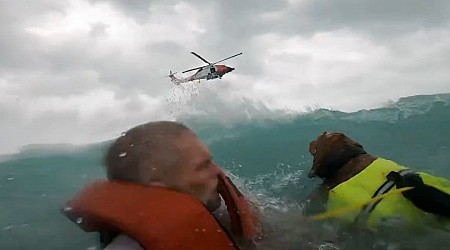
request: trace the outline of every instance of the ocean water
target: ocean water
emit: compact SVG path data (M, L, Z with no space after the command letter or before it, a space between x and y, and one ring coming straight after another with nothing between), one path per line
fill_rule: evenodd
M303 113L283 112L278 111L266 116L252 116L250 112L242 119L228 123L215 120L204 114L190 114L178 119L193 128L208 145L213 153L215 161L228 171L241 188L261 206L265 218L263 224L269 228L268 234L273 240L261 240L260 249L447 249L450 244L450 233L432 228L418 236L394 227L388 228L377 235L356 231L339 230L337 226L325 223L312 222L301 215L302 204L310 193L320 182L306 178L312 159L308 152L309 142L325 131L341 131L360 142L369 153L391 159L415 169L450 178L450 94L433 95L406 97L380 108L349 113L323 109L319 109ZM0 249L98 249L96 235L82 232L78 227L61 215L59 207L85 184L95 179L103 177L102 156L111 141L82 146L62 145L33 145L23 148L19 154L0 156Z

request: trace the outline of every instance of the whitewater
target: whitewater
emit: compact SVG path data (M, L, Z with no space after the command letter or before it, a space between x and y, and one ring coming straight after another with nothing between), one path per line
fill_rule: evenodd
M394 227L381 230L377 237L352 231L339 230L333 225L322 222L312 222L302 217L302 207L308 195L321 181L307 179L307 173L311 166L312 158L308 151L309 142L324 131L345 133L361 143L370 154L384 157L415 169L450 179L450 127L450 93L430 95L409 96L375 109L350 112L317 108L306 111L272 110L263 105L242 99L231 110L224 104L199 107L202 93L197 90L190 91L188 97L181 95L179 89L175 89L167 101L172 116L194 129L210 148L216 162L226 170L249 197L259 204L265 216L263 224L272 229L268 233L277 240L259 243L260 249L448 249L450 242L450 233L431 229L428 233L417 235ZM114 138L105 141L84 145L57 144L51 145L31 145L23 148L16 154L0 155L0 249L35 249L37 245L42 249L98 249L97 235L84 233L60 213L61 205L87 183L104 176L103 155Z

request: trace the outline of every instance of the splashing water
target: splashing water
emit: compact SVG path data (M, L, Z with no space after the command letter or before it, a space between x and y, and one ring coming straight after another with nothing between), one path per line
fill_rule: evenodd
M324 130L344 132L362 143L371 153L392 159L404 165L433 174L449 178L450 143L448 139L450 118L450 106L440 99L450 100L450 94L438 97L417 97L403 100L397 104L379 109L348 113L325 110L312 111L304 115L292 116L286 120L279 119L281 115L269 113L265 116L257 116L246 103L252 119L244 123L228 122L228 116L222 115L226 123L216 125L207 122L217 117L197 115L188 117L184 120L209 146L216 162L230 172L238 187L261 209L263 217L262 224L267 230L259 245L258 249L343 249L347 250L366 249L380 250L447 249L450 244L449 232L430 227L420 233L407 231L396 225L385 225L376 235L362 230L351 230L330 222L313 221L303 216L303 202L318 183L305 176L311 165L308 149L309 142ZM40 147L24 151L19 154L0 158L0 249L35 249L37 242L45 242L46 249L85 249L98 243L98 236L85 233L58 212L58 208L90 181L105 178L103 157L111 142L104 142L70 150L48 147ZM186 85L173 90L173 108L188 109L183 103L199 101L195 97L198 85ZM200 225L197 233L202 234ZM40 194L48 194L43 199Z
M169 107L169 114L174 116L178 116L180 114L185 113L188 106L185 104L196 98L199 94L199 84L196 82L189 82L173 87L172 90L171 95L165 99L165 100Z

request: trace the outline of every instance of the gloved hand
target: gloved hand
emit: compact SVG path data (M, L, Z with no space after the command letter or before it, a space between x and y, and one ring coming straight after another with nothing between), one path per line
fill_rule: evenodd
M392 171L387 175L387 179L394 182L397 188L410 187L420 187L424 185L424 183L422 179L418 174L414 173L407 174L403 176L402 176L397 172Z
M450 218L450 195L432 186L425 184L422 179L418 174L413 173L402 176L397 172L392 171L387 175L387 179L393 181L397 188L410 187L414 187L413 189L402 192L402 195L413 203L417 207L427 212L436 214Z

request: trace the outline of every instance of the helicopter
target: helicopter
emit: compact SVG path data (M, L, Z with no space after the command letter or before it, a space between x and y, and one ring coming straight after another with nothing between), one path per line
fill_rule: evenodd
M182 78L175 77L176 72L174 73L170 72L168 76L170 77L172 83L179 85L186 82L203 79L210 80L218 78L221 79L223 75L232 71L236 69L222 64L216 64L224 61L243 54L242 52L226 58L218 61L214 63L211 63L196 53L194 52L189 52L204 62L208 65L198 67L183 71L182 73L186 73L192 71L197 70L197 72L190 76Z

